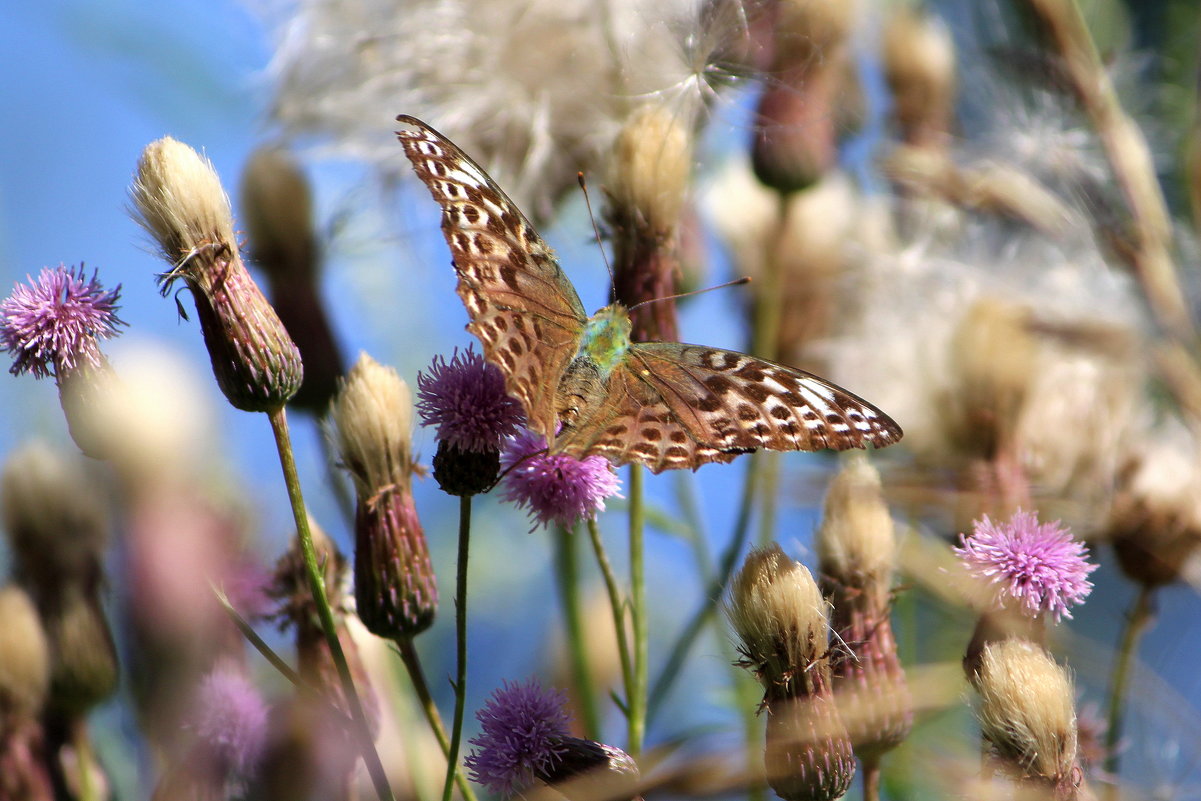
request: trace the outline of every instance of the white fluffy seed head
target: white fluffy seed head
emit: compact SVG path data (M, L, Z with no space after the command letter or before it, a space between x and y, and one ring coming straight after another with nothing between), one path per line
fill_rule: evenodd
M370 497L393 484L407 485L413 468L411 435L413 406L409 387L392 368L382 365L363 352L349 373L331 406L331 433L342 463L352 476L360 495Z

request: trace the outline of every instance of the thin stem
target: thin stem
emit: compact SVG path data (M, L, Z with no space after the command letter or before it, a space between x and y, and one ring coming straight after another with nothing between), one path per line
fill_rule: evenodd
M600 735L599 718L596 702L595 686L589 664L586 637L584 633L577 538L574 531L560 525L555 527L555 538L556 582L562 603L572 677L577 701L587 738L598 739Z
M646 614L645 557L643 514L643 475L641 465L631 464L629 472L629 550L631 594L631 628L633 640L633 681L627 701L629 706L628 727L629 753L636 758L641 753L646 727L649 647Z
M381 762L339 638L327 595L321 570L318 564L292 448L284 408L268 412L278 451L300 543L307 576L327 643L341 682L365 764L379 798L383 801L391 801L393 796Z
M460 499L460 518L456 583L455 614L456 632L456 678L454 683L455 703L450 744L447 755L448 765L443 791L443 801L450 801L454 776L458 770L458 755L460 750L466 694L467 651L466 624L467 585L471 511L471 495L462 495Z
M79 785L79 801L96 801L97 797L96 787L92 777L93 756L86 721L82 718L71 722L73 744L76 754Z
M1126 619L1113 671L1109 698L1108 727L1105 744L1106 758L1105 769L1115 780L1107 789L1107 797L1112 801L1118 797L1119 756L1117 749L1122 733L1124 721L1124 701L1129 682L1131 668L1138 649L1138 643L1152 618L1154 588L1143 584Z
M875 758L868 760L862 760L862 771L863 793L864 801L879 801L880 795L880 785L881 773L879 759Z
M446 731L439 712L430 692L412 637L402 637L395 641L401 661L406 670L430 727L444 754L449 757L450 749L450 739ZM463 772L456 765L455 782L466 801L475 801L476 797L472 788Z
M627 699L630 695L633 682L633 672L629 645L625 621L625 613L626 605L602 539L596 521L591 518L587 524L597 563L607 590L614 624L624 688ZM623 711L628 711L628 700Z
M749 536L751 515L757 491L761 453L752 455L745 479L733 536L720 558L716 573L707 586L701 603L682 630L672 647L663 668L658 675L650 695L649 712L652 717L658 711L668 694L674 681L680 674L682 666L701 631L710 620L724 591L739 556L745 548Z

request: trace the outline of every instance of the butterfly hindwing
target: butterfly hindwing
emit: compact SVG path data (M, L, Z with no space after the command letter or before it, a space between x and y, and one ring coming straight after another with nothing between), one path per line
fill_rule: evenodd
M467 308L471 320L467 328L480 339L487 359L500 367L505 375L507 391L523 403L532 429L552 437L556 427L555 398L558 382L577 350L586 314L576 292L562 271L554 255L522 213L480 166L450 141L414 117L400 116L397 135L413 167L442 209L442 229L451 251L458 280L457 291Z

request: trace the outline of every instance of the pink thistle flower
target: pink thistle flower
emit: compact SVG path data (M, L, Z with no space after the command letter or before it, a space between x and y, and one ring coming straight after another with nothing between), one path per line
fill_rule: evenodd
M475 715L482 725L481 733L469 741L475 747L463 762L471 772L471 779L503 797L511 796L549 775L568 750L570 718L565 710L566 696L560 691L543 689L535 679L524 683L504 683Z
M441 356L435 357L428 372L419 373L417 409L425 426L437 426L436 439L462 451L475 452L497 451L505 439L516 434L524 423L524 413L520 403L506 393L504 377L499 368L487 362L469 346L462 354L456 348L449 363Z
M0 348L14 355L14 362L10 372L16 375L28 372L39 378L71 371L82 363L99 368L105 363L96 341L115 336L119 325L126 325L116 315L120 286L106 291L98 281L96 271L88 281L82 264L78 270L61 265L56 268L43 268L36 281L30 277L27 284L16 284L12 293L0 303Z
M258 690L234 663L221 663L203 679L196 694L192 727L200 740L209 747L224 767L236 776L246 776L255 767L266 740L269 710Z
M1073 538L1070 531L1058 522L1038 523L1037 514L1018 510L1007 523L996 524L986 515L975 523L970 537L961 534L961 546L953 549L972 575L999 586L1000 599L1013 598L1030 617L1048 613L1056 622L1062 617L1071 618L1069 607L1083 601L1091 591L1093 585L1087 578L1098 566L1087 561L1088 552L1083 543Z
M618 495L620 482L611 465L604 457L593 455L581 460L564 454L547 454L545 438L527 431L516 436L500 457L504 472L502 498L529 509L535 516L537 525L545 526L553 522L565 526L571 526L580 519L591 518L604 509L604 499Z

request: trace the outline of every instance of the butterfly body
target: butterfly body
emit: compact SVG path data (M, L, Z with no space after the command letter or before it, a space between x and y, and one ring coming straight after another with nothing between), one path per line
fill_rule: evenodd
M442 224L458 280L457 290L469 313L468 329L481 340L486 358L503 370L507 391L523 403L530 428L546 437L550 451L580 457L599 453L617 464L640 462L655 472L673 468L696 468L708 462L725 462L754 449L810 450L889 445L902 437L896 423L862 399L809 373L733 351L679 343L631 343L629 312L617 302L589 317L554 256L525 217L483 169L446 138L415 118L401 115L398 136L416 172L442 208Z

